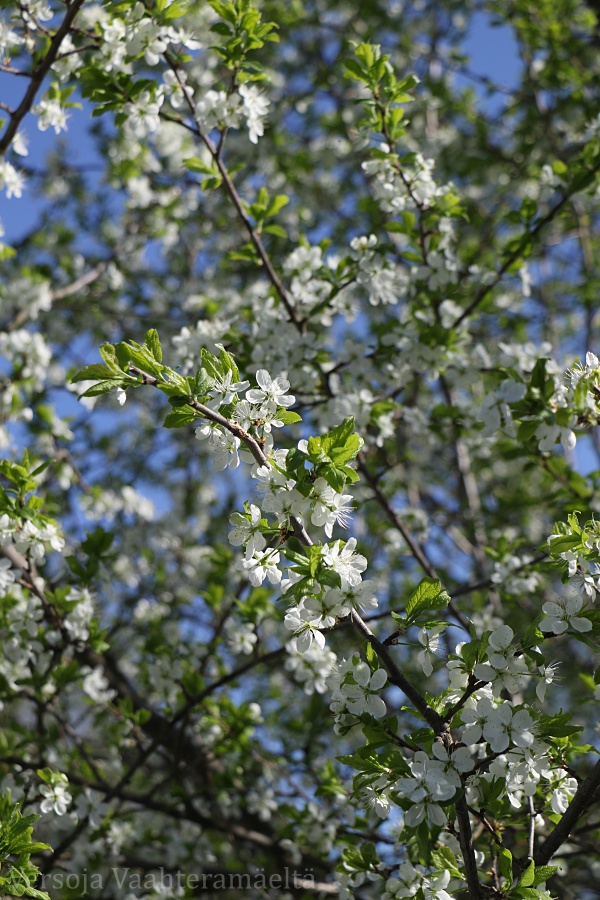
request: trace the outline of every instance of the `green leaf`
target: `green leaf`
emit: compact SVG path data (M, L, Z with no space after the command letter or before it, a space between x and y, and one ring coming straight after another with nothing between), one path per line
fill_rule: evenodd
M282 421L285 426L296 423L302 421L301 416L294 412L283 408L278 408L276 415L276 418L281 421Z
M101 356L108 368L115 372L117 372L119 368L123 369L119 364L119 362L115 346L109 343L104 343L98 348Z
M213 379L220 379L226 374L221 363L216 357L205 348L201 348L201 360L203 369L207 374L207 376Z
M375 666L377 659L377 655L371 643L367 641L366 643L365 650L366 659L371 667Z
M87 533L86 539L81 544L82 550L89 556L101 557L106 554L112 545L115 535L111 532L107 531L101 527L98 527L92 532Z
M220 350L220 361L222 365L224 375L228 371L232 371L232 379L235 383L239 381L239 371L233 355L227 351L225 349L222 345L218 344L216 345Z
M282 209L289 204L289 198L285 195L281 194L272 198L268 204L265 214L265 218L270 218L275 216Z
M580 535L563 535L565 536L553 537L548 544L549 550L551 555L556 556L581 545L582 540Z
M158 363L162 363L162 350L158 334L156 329L150 329L146 335L144 343L154 358Z
M370 84L370 78L368 73L358 61L354 59L348 59L343 61L343 64L346 71L344 73L346 77L353 78L366 84Z
M561 870L561 866L555 865L557 866L544 865L544 866L535 866L534 878L532 884L535 887L543 883L553 876Z
M263 228L263 232L268 233L281 238L287 239L288 235L284 228L280 225L273 223L267 225Z
M345 465L335 467L345 476L346 482L355 483L359 481L360 477L356 471L352 467Z
M304 555L292 550L289 547L285 546L281 548L285 555L287 559L299 566L300 566L308 571L309 566L309 562L308 558Z
M441 585L440 581L426 576L421 581L406 603L405 608L407 616L414 620L420 613L426 610L437 610L445 608L450 601L450 597L446 592L441 590Z
M543 394L546 381L546 371L547 359L538 359L532 370L530 378L530 386L536 388Z
M227 24L223 22L218 22L210 26L210 31L225 37L231 37L233 33L231 28Z
M110 392L111 390L115 389L121 385L121 379L111 379L113 380L98 382L97 384L90 387L80 396L83 397L89 397L98 396L104 393Z
M339 468L331 464L319 467L319 473L337 493L341 493L346 481L345 477Z
M355 458L362 447L363 441L354 431L354 417L347 417L342 423L331 431L319 437L309 437L308 442L308 455L313 463L332 462L338 466L342 465Z
M198 157L189 157L183 160L183 163L187 169L199 173L210 175L216 174L216 171L211 163L205 161Z
M498 859L500 871L503 877L511 883L513 879L512 868L512 855L508 849L502 848L498 854Z
M533 859L531 859L529 864L520 877L517 884L518 887L530 887L534 884L534 880L535 866Z
M197 421L198 416L190 407L185 407L168 413L163 423L163 427L168 428L178 428L189 424L192 422Z
M145 372L152 375L160 380L165 369L155 358L147 345L141 346L132 341L130 342L122 342L116 346L124 353L126 347L126 352L130 363Z
M205 368L201 368L195 377L192 389L193 393L197 395L205 395L214 386L214 379L210 377Z
M453 877L461 877L461 874L456 857L451 849L445 846L441 846L431 852L431 858L433 866L441 871L448 870Z
M551 737L561 738L570 736L583 730L583 726L575 726L571 724L572 718L570 714L561 712L552 716L546 715L540 715L536 723L536 732L540 738Z
M99 363L86 366L80 370L70 379L71 383L88 380L103 380L114 377L121 377L121 372L115 373L114 369Z

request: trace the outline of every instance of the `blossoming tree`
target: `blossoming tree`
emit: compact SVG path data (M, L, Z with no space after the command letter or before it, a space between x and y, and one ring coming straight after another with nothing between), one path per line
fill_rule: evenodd
M596 356L600 177L600 27L597 4L566 0L371 2L252 0L6 0L0 18L0 183L5 203L0 292L0 599L0 885L3 896L74 898L234 897L447 898L592 898L600 866L599 684L600 500L600 359ZM464 42L473 24L485 21L509 34L517 55L512 87L471 69Z

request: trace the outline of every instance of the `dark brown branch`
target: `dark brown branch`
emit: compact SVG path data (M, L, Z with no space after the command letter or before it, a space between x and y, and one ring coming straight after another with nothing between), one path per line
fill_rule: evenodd
M200 413L203 417L220 425L235 436L245 443L255 459L260 466L269 466L268 460L258 441L238 425L196 400L190 397L186 404ZM157 386L161 383L159 379L134 365L129 367L132 373L141 377L143 384Z
M246 230L269 279L287 312L289 319L301 334L304 329L303 325L298 316L285 288L270 259L258 231L254 228L222 157L224 139L222 134L218 147L205 135L198 129L196 132L208 150L217 166L223 182L224 187L232 202L239 218ZM169 53L165 53L164 57L177 79L182 88L187 104L194 119L196 122L196 111L195 102L180 77L178 66Z
M596 795L600 787L600 761L595 764L590 774L584 781L579 784L577 791L565 813L550 834L542 844L535 856L535 865L547 865L562 844L566 842L578 821L596 799Z
M5 131L0 140L0 156L4 155L9 148L22 120L30 110L39 89L46 75L55 61L59 53L61 43L67 35L73 23L85 0L73 0L67 11L61 24L51 41L49 49L40 63L30 76L31 80L20 104L11 115Z
M423 548L396 514L374 478L370 473L363 455L359 453L358 462L358 468L373 491L374 496L392 524L402 537L408 546L412 555L419 564L427 576L437 580L438 576L435 568L428 558ZM469 628L469 623L465 616L451 600L447 608L464 629L468 632Z
M352 626L359 634L369 642L387 671L391 683L399 687L431 727L435 730L436 734L446 731L447 727L442 717L430 707L424 697L403 674L392 657L389 650L372 632L356 611L352 611L351 616Z
M462 322L469 317L498 284L509 269L519 258L524 249L528 245L532 238L536 237L546 226L551 223L560 211L578 191L587 185L590 176L600 171L600 161L576 180L571 187L537 224L523 236L517 247L507 258L498 271L493 281L486 285L482 285L474 299L453 323L452 328L458 328Z
M456 812L459 829L459 841L463 857L468 891L468 895L471 900L478 900L481 896L481 889L473 845L473 839L469 815L468 807L465 794L456 802Z
M435 568L428 558L424 550L401 520L397 516L374 478L369 471L363 454L359 454L358 461L358 468L373 492L375 498L394 527L400 534L408 546L413 556L427 575L434 579L438 578Z

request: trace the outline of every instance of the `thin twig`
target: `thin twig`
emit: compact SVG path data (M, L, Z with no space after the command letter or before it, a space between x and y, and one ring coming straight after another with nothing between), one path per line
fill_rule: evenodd
M520 256L524 249L547 225L551 223L560 211L571 198L588 183L589 177L600 171L600 161L590 169L579 177L572 185L570 191L566 192L560 199L534 227L524 235L514 251L508 256L490 283L482 286L473 300L457 318L452 325L453 330L458 328L475 310L481 304L500 281L513 264Z

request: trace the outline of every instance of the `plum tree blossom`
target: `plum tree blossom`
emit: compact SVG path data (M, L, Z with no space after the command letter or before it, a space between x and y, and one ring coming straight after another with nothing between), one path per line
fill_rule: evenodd
M322 616L302 603L287 611L284 622L286 627L295 634L295 645L299 653L309 651L314 640L317 647L322 650L325 646L325 637L319 629L322 625Z
M38 103L33 106L31 111L38 117L38 127L42 132L52 127L57 135L66 129L68 116L66 112L61 106L59 98L44 97Z
M5 596L11 586L15 581L18 573L12 568L10 560L6 559L0 559L0 591L2 596Z
M511 743L519 747L528 747L532 745L534 738L532 732L533 720L528 710L518 710L514 712L508 704L502 703L495 705L492 700L487 697L482 697L473 709L466 709L462 716L465 724L462 734L463 741L468 744L474 744L482 738L488 742L493 752L500 753L507 749Z
M282 575L281 571L277 566L280 560L280 556L279 552L273 549L259 550L255 548L252 553L244 557L239 563L239 567L246 572L252 584L259 587L267 577L271 584L278 584L281 580Z
M266 540L261 531L261 510L254 504L250 504L249 512L245 514L237 512L232 513L230 517L230 523L235 527L228 533L228 539L231 544L235 546L245 545L247 553L252 555L255 550L262 551L266 545Z
M0 226L0 533L0 856L2 896L130 900L197 894L300 897L541 900L594 894L600 860L598 735L600 596L600 364L596 308L600 186L598 10L594 2L476 4L426 0L413 4L232 0L95 3L6 0L0 14L1 75L0 188L7 202ZM500 86L487 51L489 24L521 58ZM470 59L474 27L486 52Z
M361 573L366 569L367 561L363 555L355 552L357 542L355 538L351 538L342 546L343 541L337 541L328 547L323 554L323 561L331 570L340 576L342 590L351 587L357 587L362 580Z
M570 627L579 632L586 632L592 629L592 622L584 616L576 615L581 611L585 601L583 597L576 596L543 603L542 610L547 615L539 622L540 631L557 634L562 634Z
M66 813L72 798L65 785L59 782L53 785L41 785L40 792L44 798L40 804L40 810L42 814L53 812L58 816L62 816Z
M382 687L387 683L387 672L382 668L372 673L366 663L360 662L355 665L351 660L350 669L350 680L342 679L334 690L332 708L337 711L344 707L355 716L364 713L380 718L386 714L386 706L384 701L379 695ZM335 675L329 680L333 686L336 682Z
M530 676L529 668L523 656L518 653L518 649L511 645L515 634L509 626L503 625L493 631L489 638L487 653L487 662L477 664L474 668L474 673L479 680L492 683L494 696L499 697L503 689L514 695L525 686Z
M403 796L410 800L412 805L405 819L407 825L414 826L425 820L437 825L443 825L446 820L446 815L439 803L451 798L455 794L456 788L444 775L442 766L439 761L431 760L424 752L420 751L414 754L413 760L409 764L411 775L398 780L395 785L395 789Z
M295 401L295 397L286 393L289 389L290 385L289 381L283 376L279 376L273 379L265 369L259 369L256 374L256 378L259 388L257 389L252 388L246 392L246 399L252 403L260 404L268 410L272 410L278 406L285 407L291 406Z
M269 105L269 101L263 92L259 91L255 85L247 84L242 84L239 89L240 96L242 97L242 112L246 119L249 135L249 140L254 144L258 144L258 138L263 136L264 132L264 121Z
M331 539L334 526L336 522L347 527L352 507L348 502L352 500L352 495L338 494L328 485L322 476L315 481L311 497L312 501L312 507L311 520L313 524L324 528L326 535Z
M418 638L419 642L423 645L424 649L418 653L417 657L425 675L428 676L432 674L433 666L431 656L439 651L441 643L441 636L444 630L444 626L438 625L429 630L424 628L419 631Z
M12 197L21 198L26 183L24 175L8 162L4 160L0 160L0 188L6 191L6 195L9 200Z
M249 387L250 381L232 382L233 373L229 369L224 378L216 379L213 386L209 392L210 400L208 404L213 410L218 410L221 405L226 404L230 404L235 396Z

